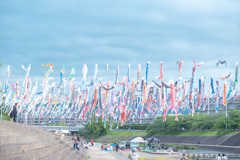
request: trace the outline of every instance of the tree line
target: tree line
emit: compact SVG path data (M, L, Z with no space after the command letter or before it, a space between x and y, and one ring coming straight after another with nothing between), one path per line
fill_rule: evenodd
M148 132L148 136L150 136L161 131L165 132L166 134L169 133L178 131L191 130L195 131L200 130L216 130L220 131L233 130L240 128L240 111L236 109L235 110L229 111L228 110L228 114L227 118L225 114L206 114L204 113L200 114L196 114L192 117L191 115L179 115L179 121L175 121L175 116L167 116L167 121L164 122L162 121L163 117L158 117L152 124L147 127Z
M206 113L198 114L193 115L195 116L187 115L179 115L178 117L179 121L175 121L175 116L167 116L167 121L163 122L163 118L164 117L160 116L151 124L130 124L122 125L122 126L115 123L112 126L113 129L119 128L120 129L125 129L146 130L148 134L147 135L147 136L151 136L157 133L162 132L166 133L166 135L169 133L180 131L189 131L194 130L192 131L203 130L213 130L224 131L227 129L228 131L238 129L240 129L240 111L236 109L235 110L229 111L228 112L228 116L227 118L225 114L204 114ZM110 122L108 121L105 128L101 117L99 117L97 123L95 119L93 119L91 123L87 124L84 129L80 130L79 131L79 136L82 136L87 138L104 136L108 133L110 125Z

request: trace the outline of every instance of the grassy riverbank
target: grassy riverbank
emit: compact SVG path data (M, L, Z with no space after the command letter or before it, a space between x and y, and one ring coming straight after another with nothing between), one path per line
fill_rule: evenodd
M113 143L117 143L121 141L126 141L129 137L134 136L145 136L148 134L145 132L139 132L123 131L108 131L108 133L104 136L102 136L94 140L97 142L108 143L106 142Z
M146 136L147 134L147 132L140 132L126 131L108 131L107 135L105 136Z
M207 136L224 135L234 135L238 133L238 131L229 132L219 131L185 131L187 132L182 131L180 132L159 132L153 135L154 136L186 136ZM133 136L146 136L147 134L147 132L141 132L125 131L110 131L105 135L108 136L128 136L126 137Z

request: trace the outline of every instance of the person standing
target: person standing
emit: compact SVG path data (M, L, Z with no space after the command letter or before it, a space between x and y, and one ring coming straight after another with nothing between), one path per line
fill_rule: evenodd
M18 103L15 103L14 107L13 105L13 109L10 114L10 116L11 114L13 118L13 122L17 122L17 111Z
M92 139L91 142L92 148L94 145L94 141Z
M76 135L76 133L74 133L74 137L71 139L75 141L74 142L73 148L79 150L78 145L78 139Z
M120 145L116 144L116 152L118 152L119 146Z

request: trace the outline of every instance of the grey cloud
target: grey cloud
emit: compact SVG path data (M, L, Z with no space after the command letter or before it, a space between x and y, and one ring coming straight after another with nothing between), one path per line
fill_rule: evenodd
M132 64L133 79L138 63L142 64L142 75L144 75L147 60L152 62L149 69L149 74L152 78L159 74L159 65L162 60L164 63L164 72L166 76L166 80L171 79L176 79L178 74L177 67L173 64L178 60L183 60L184 62L182 74L187 78L191 75L192 60L205 61L207 65L218 59L229 59L229 68L233 69L238 57L240 50L239 44L240 40L240 1L215 0L205 1L178 1L176 0L164 1L153 0L149 1L98 1L61 1L57 0L53 1L29 1L23 0L15 1L11 0L0 2L0 38L0 57L5 67L8 63L13 66L12 75L14 79L24 77L24 73L20 67L21 64L27 65L31 63L32 67L30 75L38 77L44 76L46 69L41 68L41 64L53 63L55 64L53 76L58 77L62 65L66 66L66 75L69 76L72 65L76 65L76 74L80 80L81 74L81 68L83 64L87 64L89 68L89 75L93 75L95 62L99 64L99 75L105 76L107 63L111 66L109 71L113 77L116 71L117 65L120 65L121 76L125 76L127 72L127 67L128 63ZM221 72L221 71L208 68L215 67L215 64L204 66L198 70L199 77L203 74L210 75L210 72ZM1 80L6 77L2 76Z

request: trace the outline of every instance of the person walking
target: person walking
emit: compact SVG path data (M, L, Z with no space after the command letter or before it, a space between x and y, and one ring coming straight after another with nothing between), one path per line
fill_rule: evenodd
M74 137L71 139L75 141L74 142L73 148L79 150L78 145L78 136L77 138L76 133L74 133Z
M17 122L17 111L18 103L14 103L16 104L14 105L12 110L10 114L10 117L13 118L13 122Z
M94 141L92 139L91 142L92 148L94 145Z

